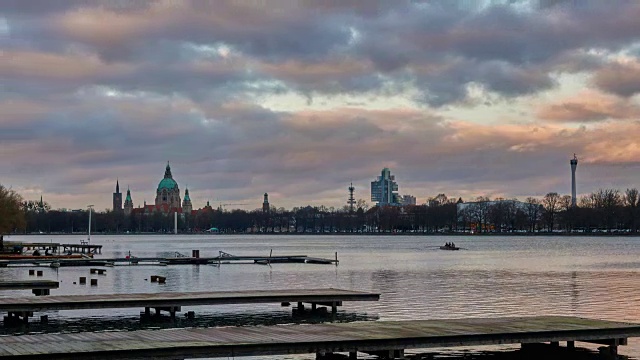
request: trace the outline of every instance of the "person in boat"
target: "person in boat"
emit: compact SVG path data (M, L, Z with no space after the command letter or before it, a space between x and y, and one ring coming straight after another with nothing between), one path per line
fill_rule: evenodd
M450 247L455 248L455 245L452 241Z
M33 252L33 256L40 256L40 253L38 249L37 249Z
M49 250L49 249L48 247L45 251L45 256L49 256L50 255Z

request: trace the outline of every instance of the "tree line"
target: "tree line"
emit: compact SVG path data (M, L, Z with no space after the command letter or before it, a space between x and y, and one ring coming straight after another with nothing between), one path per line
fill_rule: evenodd
M441 194L429 199L425 205L370 207L361 199L352 211L346 206L339 208L320 206L295 207L290 209L272 207L266 212L260 209L250 211L204 208L193 214L178 217L177 229L181 233L198 233L213 230L223 233L399 233L495 233L582 232L586 233L603 232L637 233L640 221L638 189L632 188L623 192L613 189L600 189L579 199L577 206L573 207L571 197L552 192L539 199L530 197L525 200L479 197L468 203ZM0 233L86 233L88 229L88 211L53 211L48 203L23 201L19 194L0 186ZM92 214L92 233L171 233L174 229L174 216L156 212L149 214L135 213L127 216L122 212L106 210Z

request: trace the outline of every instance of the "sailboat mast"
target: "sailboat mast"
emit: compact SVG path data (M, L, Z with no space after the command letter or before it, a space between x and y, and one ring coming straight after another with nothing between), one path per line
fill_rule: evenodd
M89 216L88 233L88 239L86 240L90 241L91 229L91 221L92 209L93 205L88 205L89 211Z

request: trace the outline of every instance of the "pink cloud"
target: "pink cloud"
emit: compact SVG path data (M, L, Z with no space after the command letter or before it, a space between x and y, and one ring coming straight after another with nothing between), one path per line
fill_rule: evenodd
M63 54L49 53L25 50L8 50L3 52L4 61L0 62L0 75L10 78L27 79L34 79L48 81L67 81L71 82L84 83L98 77L107 76L123 75L132 72L134 68L133 66L119 63L111 64L107 64L102 61L95 55L83 54Z
M636 105L630 100L594 91L584 91L574 97L563 99L551 104L544 104L537 112L537 116L542 119L558 122L595 122L608 119L632 119L640 117L640 106Z

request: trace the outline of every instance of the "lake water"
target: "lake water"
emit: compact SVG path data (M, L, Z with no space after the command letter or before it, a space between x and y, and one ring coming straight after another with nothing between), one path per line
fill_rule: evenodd
M336 321L364 321L536 315L565 315L640 323L640 237L548 237L484 236L452 237L426 236L306 236L286 235L106 236L95 235L90 242L103 245L103 253L95 258L123 257L130 253L139 257L174 256L176 252L188 255L197 248L201 257L217 256L220 250L235 255L282 255L303 255L332 258L338 253L340 265L289 264L257 265L251 264L149 266L118 266L108 269L106 276L90 275L100 280L98 286L75 285L81 275L90 277L88 267L41 268L45 279L60 281L60 288L52 291L52 295L173 291L203 291L329 287L382 293L379 302L347 302L340 308ZM36 320L26 329L1 328L0 334L121 330L176 327L200 327L330 321L330 317L302 318L292 317L291 309L274 304L195 307L181 310L195 310L197 317L191 321L182 316L175 322L140 322L138 309L93 310L50 312L48 325L42 326ZM408 350L406 354L429 353L448 359L469 358L488 359L493 351L512 351L520 346L476 347L460 349ZM7 241L78 243L86 236L43 236L5 236ZM26 267L0 268L0 280L30 279ZM620 347L620 353L640 360L640 339L629 339L629 345ZM450 240L465 249L458 251L439 251L436 247ZM31 296L29 290L0 292L0 296ZM150 283L150 275L167 276L166 284ZM271 357L279 359L314 359L313 355ZM578 343L594 351L598 346Z

